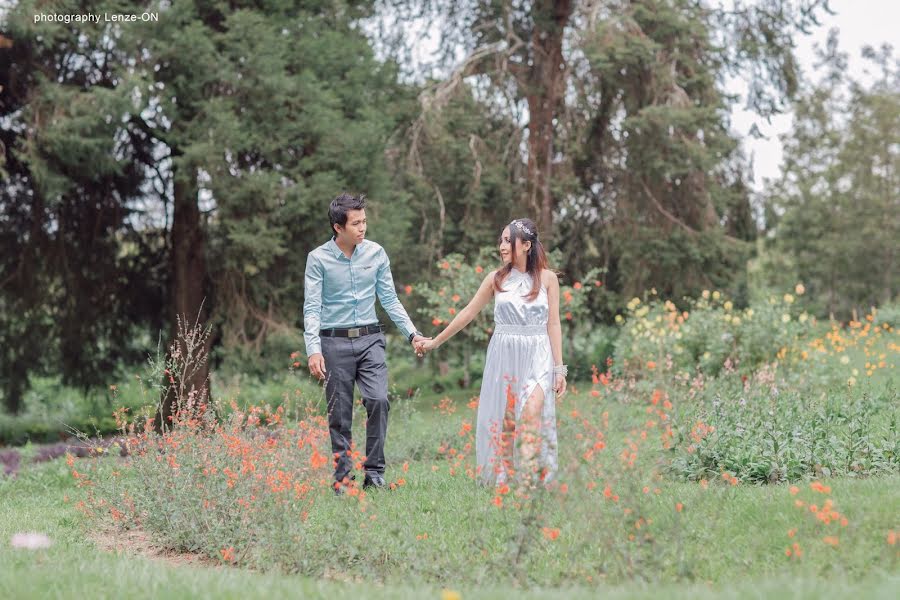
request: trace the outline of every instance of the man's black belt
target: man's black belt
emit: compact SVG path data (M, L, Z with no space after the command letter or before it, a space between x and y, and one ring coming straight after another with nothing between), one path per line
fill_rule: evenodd
M384 329L381 324L373 324L375 325L370 325L352 328L333 328L320 330L320 336L329 337L340 337L355 338L382 332Z

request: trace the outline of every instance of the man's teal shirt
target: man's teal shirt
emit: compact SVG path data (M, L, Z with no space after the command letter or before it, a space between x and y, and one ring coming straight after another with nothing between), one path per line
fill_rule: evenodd
M383 247L373 241L365 240L356 246L351 258L345 257L333 238L309 253L306 266L304 291L305 297L303 310L305 343L308 356L321 352L320 330L331 328L348 328L378 323L375 308L376 296L391 319L407 338L416 330L409 316L398 298L390 268L390 261Z

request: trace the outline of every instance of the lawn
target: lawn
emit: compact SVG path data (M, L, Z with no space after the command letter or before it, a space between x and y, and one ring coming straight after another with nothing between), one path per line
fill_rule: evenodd
M789 485L729 485L723 482L660 481L659 493L628 489L630 484L619 478L623 502L653 524L658 561L650 560L645 548L635 549L603 538L621 538L623 523L619 509L588 490L574 489L579 478L574 471L568 475L573 487L566 495L549 495L541 500L538 525L560 529L554 541L539 535L530 540L519 573L511 574L510 543L523 523L522 511L492 505L493 491L476 487L465 475L450 475L448 463L435 449L444 440L448 447L468 409L462 393L452 403L430 395L396 406L392 419L389 479L405 481L396 491L368 494L366 512L361 514L355 501L319 494L315 514L304 527L309 540L297 546L325 560L346 529L349 548L358 553L344 573L335 570L322 577L285 573L283 569L265 567L264 556L246 557L253 570L224 564L213 556L199 563L150 555L141 547L115 554L96 545L98 523L73 507L82 494L63 459L24 468L18 477L0 482L0 539L9 540L16 531L42 531L55 541L51 549L32 551L0 546L0 597L267 597L299 594L312 597L439 598L449 589L466 598L508 598L511 584L519 596L544 598L611 597L839 597L894 598L900 588L897 547L888 545L885 535L900 524L900 476L819 479L848 525L840 529L839 547L822 544L823 526L793 504L801 497L811 503L821 495L802 482L794 496ZM609 405L609 445L621 443L643 411L642 405ZM628 577L605 583L601 559L590 553L621 552L621 560L643 561ZM75 468L96 469L97 477L121 464L121 458L79 459ZM586 384L567 401L568 410L590 398ZM803 558L785 557L785 549L798 540L803 546ZM358 526L377 514L370 533L360 536ZM650 454L639 461L641 474L653 460ZM398 564L398 560L416 561L414 566Z

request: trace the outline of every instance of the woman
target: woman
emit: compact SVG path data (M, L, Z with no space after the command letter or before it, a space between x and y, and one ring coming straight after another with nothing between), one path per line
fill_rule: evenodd
M511 480L518 470L523 483L534 484L539 480L550 481L557 467L555 398L565 393L567 368L562 362L561 326L559 315L559 283L556 274L548 268L546 256L534 223L528 219L517 219L504 229L499 240L499 252L504 265L486 276L471 301L435 339L416 344L418 351L429 351L437 348L466 326L494 298L495 327L488 348L479 402L476 435L477 470L481 483L501 485Z

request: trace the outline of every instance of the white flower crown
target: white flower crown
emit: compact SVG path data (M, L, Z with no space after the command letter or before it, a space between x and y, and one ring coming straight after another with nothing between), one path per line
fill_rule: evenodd
M524 232L530 236L534 236L534 233L519 220L515 220L510 224L515 226L519 230Z

